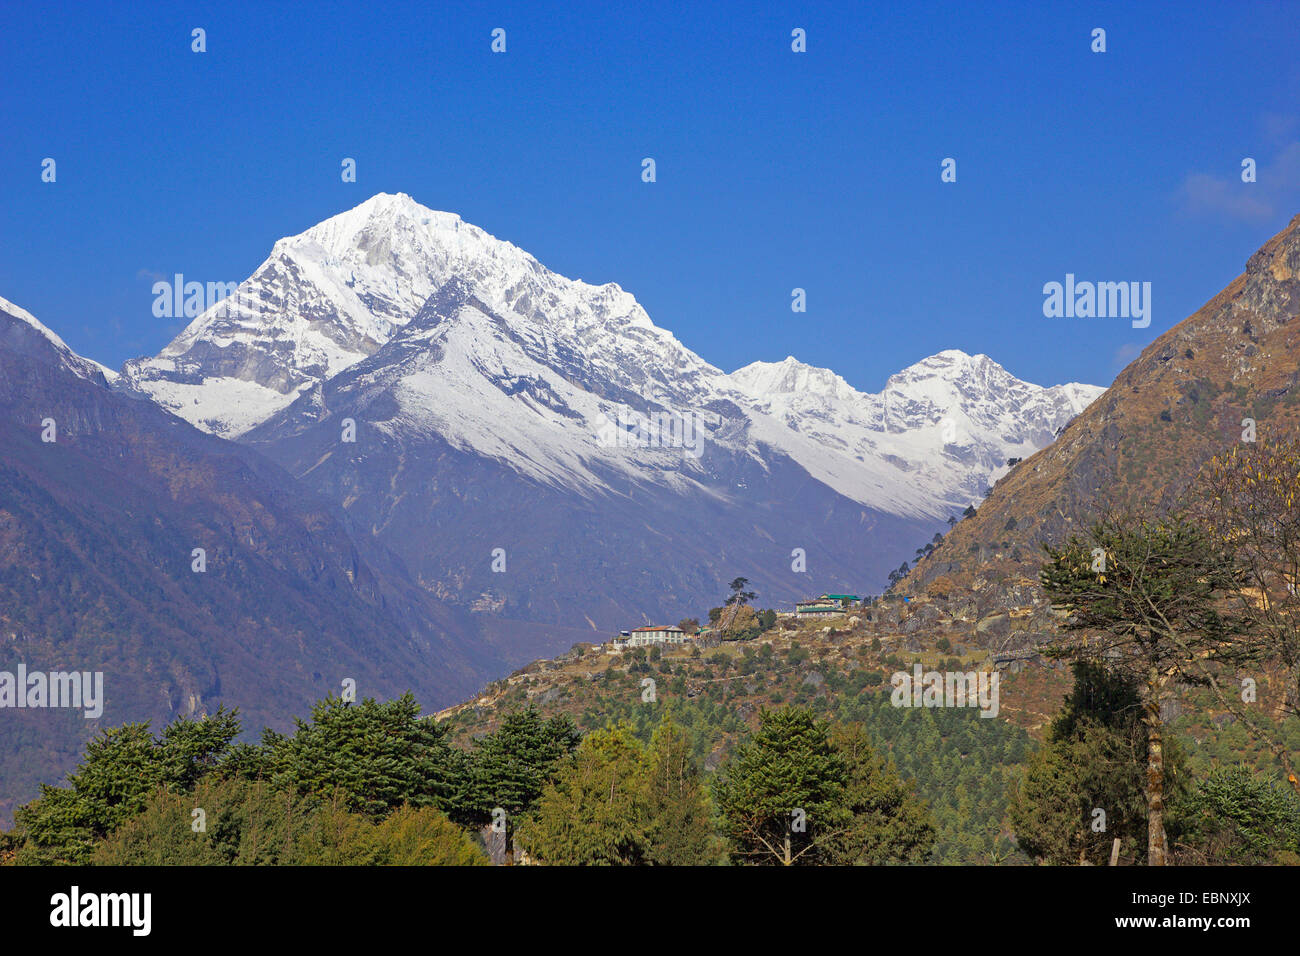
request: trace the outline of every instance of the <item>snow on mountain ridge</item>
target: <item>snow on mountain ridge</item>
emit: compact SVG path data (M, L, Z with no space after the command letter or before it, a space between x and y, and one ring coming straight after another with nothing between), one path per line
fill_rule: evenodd
M984 484L1011 454L1024 455L1043 445L1077 410L1078 392L1053 393L1017 380L989 358L948 349L892 376L878 397L857 391L836 373L797 362L754 363L727 376L654 324L633 296L613 283L594 285L556 275L529 254L452 214L427 209L404 194L382 194L275 244L270 256L231 298L199 316L158 357L126 363L122 381L197 425L227 437L241 436L352 368L397 399L402 412L383 427L436 430L459 448L496 458L540 481L600 488L611 472L658 483L686 482L701 465L657 447L605 447L610 422L665 415L702 424L703 436L764 465L771 453L789 455L815 477L849 498L904 516L933 515L981 496Z
M378 350L419 311L433 293L454 276L473 283L494 310L513 319L537 343L595 339L617 352L621 347L614 330L639 341L650 352L680 357L683 372L715 371L651 321L632 295L612 283L598 286L554 275L526 252L452 215L427 209L405 195L379 194L357 207L276 243L269 257L231 298L203 312L156 358L130 361L123 370L127 387L143 392L191 422L225 437L237 437L286 406L313 385L323 382Z
M730 379L750 394L755 396L795 392L812 392L846 398L860 394L840 376L831 370L816 367L800 362L791 355L779 363L754 362L730 374Z
M28 311L0 296L0 311L9 315L28 325L48 341L57 352L63 365L82 378L94 381L100 376L109 384L117 378L117 373L91 359L86 358L73 351L59 336L37 319Z
M752 363L729 376L738 389L747 394L754 408L812 444L801 453L791 452L816 476L845 495L866 502L858 469L875 475L877 492L896 514L943 514L982 499L985 488L1007 472L1009 458L1026 457L1052 441L1057 431L1105 389L1075 383L1046 389L1017 379L989 357L950 349L925 358L890 377L879 394L856 391L830 370L813 368L790 358L781 363ZM768 429L764 435L775 444L790 445ZM858 466L846 475L845 460Z

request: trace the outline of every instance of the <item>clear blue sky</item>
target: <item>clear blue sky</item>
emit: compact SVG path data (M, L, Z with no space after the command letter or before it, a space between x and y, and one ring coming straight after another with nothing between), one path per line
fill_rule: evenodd
M162 348L179 326L151 315L153 272L207 281L242 281L264 260L274 242L381 192L406 192L427 206L456 212L568 276L623 285L690 348L724 369L787 355L834 368L859 388L877 390L890 372L945 347L987 353L1027 380L1109 382L1134 350L1193 311L1240 272L1248 256L1300 209L1300 2L763 4L604 3L132 4L3 5L0 15L0 294L31 310L79 351L110 365ZM1153 283L1153 325L1139 332L1123 319L1044 319L1042 286L1070 272L1083 279ZM791 288L807 289L807 315L790 313ZM942 158L957 158L958 183L940 183ZM1259 183L1240 182L1240 161L1257 159ZM358 183L340 181L341 158L357 159ZM507 29L507 53L489 51L492 28ZM1092 28L1107 29L1107 53L1090 52ZM207 30L207 53L191 53L191 28ZM790 52L792 28L806 29L808 53ZM42 158L57 159L57 183L41 183ZM641 159L655 157L659 181L641 182Z

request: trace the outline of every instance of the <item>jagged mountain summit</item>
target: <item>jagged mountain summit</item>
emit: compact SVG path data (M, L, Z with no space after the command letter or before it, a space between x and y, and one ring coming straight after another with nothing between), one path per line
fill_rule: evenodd
M322 386L344 372L372 398L384 391L399 411L383 420L387 429L436 433L456 449L496 460L526 477L572 491L610 493L622 481L648 481L679 490L709 484L702 461L656 433L662 422L759 463L773 453L792 459L818 482L856 503L914 520L941 517L978 499L1011 459L1041 447L1101 389L1080 384L1044 389L1019 381L987 357L943 352L893 376L880 396L857 392L834 373L793 362L757 363L728 375L685 348L671 333L656 326L632 296L614 284L594 285L556 275L527 253L448 213L426 209L404 194L379 196L275 245L270 256L231 298L202 314L157 357L127 362L120 381L209 432L262 441L276 416L301 420L320 404Z
M892 375L879 394L860 393L832 371L808 366L790 357L779 363L754 363L731 374L730 379L746 394L753 407L840 457L845 457L874 474L891 477L888 501L903 514L909 506L923 513L961 508L982 498L987 487L1008 471L1007 460L1024 457L1051 443L1056 433L1104 390L1099 387L1074 383L1044 388L1018 380L986 355L971 356L959 350L945 350ZM835 485L835 472L826 467L826 482L847 490L850 484Z
M632 297L613 284L595 286L554 275L527 253L450 214L427 209L403 194L379 194L357 207L325 221L299 235L276 242L268 259L240 286L230 302L215 305L200 316L157 357L126 363L126 384L144 391L174 412L223 437L236 437L292 402L300 394L377 351L414 318L434 293L453 277L474 284L496 310L511 316L512 326L535 333L533 344L562 363L565 340L597 337L591 350L612 373L638 375L640 390L652 393L658 388L681 393L692 386L692 373L709 367L656 327ZM665 356L685 362L666 377L660 362L646 360L661 348Z
M870 590L1006 469L1006 460L1040 448L1100 390L1080 384L1044 389L1019 381L986 357L944 351L893 377L879 396L857 392L834 373L793 362L749 366L730 375L688 350L616 284L595 285L558 276L527 253L450 214L427 209L405 195L382 195L274 245L270 256L232 297L203 313L157 357L126 363L118 386L143 394L202 428L255 446L343 508L378 544L395 552L434 596L507 619L582 624L597 630L700 613L738 573L754 580L767 604L787 603L820 586Z
M45 364L53 364L79 378L105 386L117 379L117 373L76 353L56 334L29 312L0 296L0 350L13 359L33 361Z
M402 195L382 195L275 245L265 263L228 298L201 313L158 357L127 362L120 375L76 354L33 315L0 299L0 431L0 545L0 624L29 661L75 655L117 674L113 717L159 719L237 702L259 722L274 722L347 675L382 693L413 687L435 701L610 629L697 615L718 602L733 576L749 577L763 606L782 606L819 589L869 593L1015 458L1045 444L1098 390L1080 384L1043 389L1017 380L989 358L943 351L893 376L878 396L855 390L836 373L796 362L756 363L729 374L688 350L619 286L564 279L512 244ZM69 726L51 760L65 765L84 726ZM198 575L189 564L195 546L206 549L210 570ZM46 444L38 433L45 417L58 422L58 441Z

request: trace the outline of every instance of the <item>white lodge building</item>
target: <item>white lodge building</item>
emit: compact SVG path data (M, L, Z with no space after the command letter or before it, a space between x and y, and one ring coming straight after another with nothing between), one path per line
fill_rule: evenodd
M618 650L628 647L646 646L654 644L681 644L685 642L686 634L680 627L668 625L666 626L649 626L636 628L628 632L622 632L613 642L613 649Z

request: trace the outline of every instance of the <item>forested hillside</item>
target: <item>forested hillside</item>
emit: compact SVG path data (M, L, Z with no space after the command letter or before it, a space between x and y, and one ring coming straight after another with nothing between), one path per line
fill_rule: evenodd
M1000 713L986 718L977 708L897 706L890 677L912 667L978 669L989 657L940 638L929 646L882 640L863 622L785 628L771 616L755 615L772 626L708 648L681 644L614 654L582 644L559 660L537 662L435 720L409 696L386 702L325 699L287 735L267 731L258 745L238 744L239 717L226 711L198 720L179 720L156 734L138 723L106 731L90 744L68 787L45 787L0 842L8 863L187 864L477 864L491 862L648 865L898 863L1105 863L1117 838L1123 863L1145 863L1144 762L1132 685L1113 675L1061 665L1002 670ZM1177 862L1300 863L1300 802L1279 775L1276 756L1208 697L1193 695L1173 714L1167 760L1170 841ZM1273 726L1300 749L1300 721ZM1107 809L1107 829L1094 829L1098 806Z

